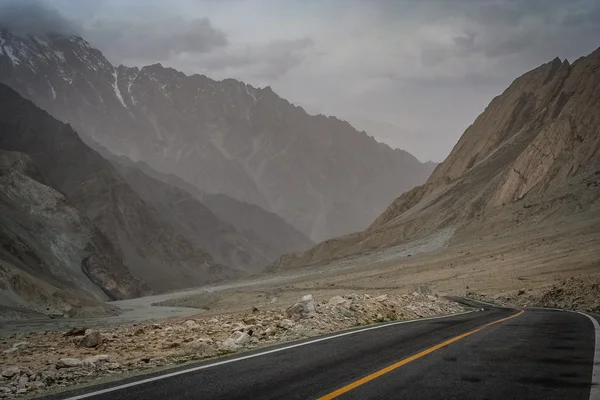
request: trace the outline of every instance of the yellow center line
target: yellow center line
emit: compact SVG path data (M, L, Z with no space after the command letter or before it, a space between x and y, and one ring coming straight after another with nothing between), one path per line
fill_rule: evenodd
M398 368L448 345L480 331L492 325L497 324L516 317L524 313L524 311L520 311L520 312L511 316L497 320L482 326L476 329L457 336L434 346L391 365L373 373L319 398L318 400L330 400L335 398L360 386L377 378Z

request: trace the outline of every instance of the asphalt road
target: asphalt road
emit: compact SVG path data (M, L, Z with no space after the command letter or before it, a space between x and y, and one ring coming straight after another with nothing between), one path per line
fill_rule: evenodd
M523 311L487 307L480 311L450 317L392 324L288 344L194 365L107 385L83 389L51 398L124 400L129 399L333 399L583 399L600 400L598 387L591 390L597 332L591 318L581 314L561 311L533 309Z

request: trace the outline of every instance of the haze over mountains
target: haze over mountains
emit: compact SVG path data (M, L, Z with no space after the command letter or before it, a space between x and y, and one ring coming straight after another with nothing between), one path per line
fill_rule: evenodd
M580 58L571 64L566 60L555 59L519 77L500 95L493 99L486 109L465 132L446 160L437 167L425 184L406 192L396 199L365 231L321 243L306 253L284 257L276 266L281 267L301 266L347 256L433 234L443 228L458 228L457 237L466 232L472 235L471 240L481 234L504 232L522 224L556 223L558 232L564 220L576 215L587 215L588 220L597 220L600 213L600 48L587 56Z
M144 162L157 171L176 175L204 192L224 194L239 200L257 205L280 216L315 241L364 229L399 194L425 181L435 165L422 163L405 151L392 149L334 117L312 116L276 95L269 87L258 89L232 79L217 82L200 75L187 76L178 71L155 64L143 68L113 67L101 52L79 37L52 36L45 39L17 36L3 30L0 60L1 80L58 118L71 124L82 136L90 139L117 155Z
M67 314L113 312L100 302L183 288L254 274L273 264L272 269L309 265L401 243L448 229L477 234L579 214L597 216L599 202L600 50L571 63L556 59L519 77L470 125L443 164L422 163L405 151L394 150L333 117L311 116L275 94L269 87L258 89L232 79L217 82L200 75L189 76L158 64L140 68L114 67L84 39L74 36L20 36L0 30L0 81L17 91L0 85L0 141L2 177L2 296L8 300L8 313ZM329 239L311 248L315 241Z
M6 213L1 231L4 237L3 294L8 300L4 314L14 317L31 314L81 314L84 302L88 314L113 312L97 301L126 298L192 286L259 272L283 254L307 250L314 242L307 237L320 238L364 228L397 194L423 181L433 168L433 163L423 164L404 151L393 150L334 117L311 116L277 96L269 88L257 89L233 80L218 82L199 75L189 76L156 64L142 69L111 66L101 53L80 38L51 35L47 37L17 36L3 29L0 33L0 79L37 105L25 100L6 86L0 87L2 98L0 148L3 152L3 176L16 177L6 183ZM42 232L34 235L14 227L33 219ZM50 215L43 217L23 217L38 207ZM25 278L29 291L14 282ZM44 171L43 175L29 174L25 171ZM21 200L32 195L31 203ZM69 270L80 271L70 277Z

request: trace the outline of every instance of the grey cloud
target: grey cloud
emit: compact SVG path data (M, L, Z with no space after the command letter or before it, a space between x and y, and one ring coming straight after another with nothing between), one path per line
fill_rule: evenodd
M455 44L460 48L466 49L470 49L474 47L475 43L476 34L473 32L466 32L466 33L460 36L455 37L454 40Z
M314 43L312 39L307 37L290 40L277 40L264 44L248 46L243 50L238 52L211 55L200 60L198 65L208 71L229 70L240 72L244 75L262 79L277 79L293 68L301 64L310 52Z
M104 50L109 59L115 62L121 62L132 60L143 62L167 61L171 56L183 53L206 53L218 48L228 46L228 41L225 33L213 26L208 18L202 18L187 20L177 17L167 17L160 20L149 21L139 20L112 20L100 19L85 27L85 34L93 44Z
M68 19L63 16L56 10L36 0L12 0L10 1L0 0L0 27L20 35L39 35L56 34L71 35L78 34L80 30L79 25L75 22Z
M463 15L464 33L454 37L452 42L434 43L424 43L420 46L421 60L425 67L442 67L447 63L462 63L465 69L475 61L479 59L479 65L493 65L504 70L506 76L514 71L505 66L513 62L520 64L520 68L529 68L542 61L548 61L557 56L572 57L586 47L588 52L600 45L600 26L597 22L600 18L600 0L574 0L568 4L557 0L529 0L524 2L513 0L483 0L479 1L465 0L425 0L420 3L420 7L433 7L435 11L423 13L422 17L430 24L435 24L439 21L448 21L448 17Z

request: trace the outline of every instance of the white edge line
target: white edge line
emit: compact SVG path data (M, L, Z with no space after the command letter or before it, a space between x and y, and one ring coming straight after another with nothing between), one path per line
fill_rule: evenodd
M595 330L595 345L592 375L590 393L589 400L600 400L600 325L597 320L593 317L587 314L582 312L578 312L578 313L587 317L591 320L594 326Z
M394 322L342 333L335 335L304 342L245 356L241 356L233 359L219 361L206 365L199 366L154 377L149 378L88 393L66 398L63 400L76 400L88 398L94 396L111 392L160 380L213 367L253 358L283 351L345 336L372 330L384 328L396 325L446 318L462 315L474 312L473 310L449 315L430 317L412 320Z

